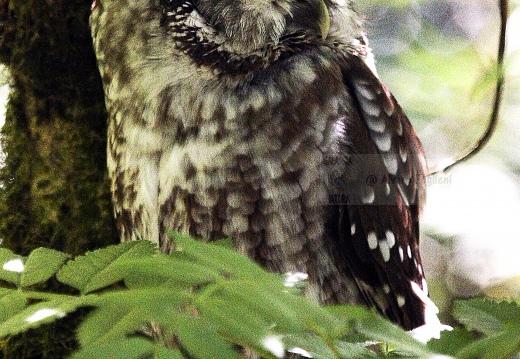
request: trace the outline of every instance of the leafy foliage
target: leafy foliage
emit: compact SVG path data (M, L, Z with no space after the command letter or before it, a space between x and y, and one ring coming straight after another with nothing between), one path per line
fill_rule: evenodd
M266 358L281 357L289 351L319 358L372 358L388 356L426 358L439 353L460 358L506 358L520 352L520 308L516 302L495 302L488 300L475 300L456 303L454 316L467 327L444 333L440 340L433 340L426 346L414 340L411 336L373 311L357 306L321 307L286 287L278 275L267 272L248 259L221 245L203 243L178 234L173 234L178 251L170 255L160 254L150 242L142 241L121 244L94 251L73 259L61 252L39 248L26 257L21 257L6 249L0 249L0 277L6 284L0 291L0 336L13 335L55 320L84 307L94 308L78 327L77 335L81 348L72 358L220 358L227 359L240 358L240 347L249 349ZM29 289L36 284L45 282L52 277L76 290L73 294L61 294Z

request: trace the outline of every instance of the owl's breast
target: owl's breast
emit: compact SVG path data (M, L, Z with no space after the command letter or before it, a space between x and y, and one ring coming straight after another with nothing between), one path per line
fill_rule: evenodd
M304 270L308 242L318 247L323 235L324 207L327 201L326 174L324 166L327 157L334 151L337 133L336 124L345 110L343 100L347 96L346 89L338 85L339 71L334 71L331 64L317 64L318 57L303 57L241 78L224 78L219 81L206 81L195 86L187 83L173 87L167 92L168 104L161 107L171 121L164 124L163 131L169 132L172 141L164 146L159 165L159 204L162 217L170 220L163 226L174 229L183 229L202 238L232 237L241 251L277 270Z

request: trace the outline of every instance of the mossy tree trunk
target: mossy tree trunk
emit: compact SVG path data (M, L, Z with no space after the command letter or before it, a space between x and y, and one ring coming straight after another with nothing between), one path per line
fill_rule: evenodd
M88 18L92 0L0 0L0 61L9 68L11 90L5 123L1 136L2 148L7 155L4 166L0 171L0 237L4 246L24 255L36 248L43 246L57 249L76 255L91 249L118 242L113 221L105 167L106 119L101 82L97 70L88 27ZM57 323L0 342L0 351L4 358L62 358L75 347L73 332L79 315L67 317Z
M6 122L2 132L2 144L7 156L5 165L0 174L0 236L3 240L3 245L23 255L37 247L44 246L75 254L116 241L105 169L105 131L106 116L100 79L97 71L88 28L88 20L91 0L1 0L0 15L0 61L7 66L11 75L12 90L9 101Z

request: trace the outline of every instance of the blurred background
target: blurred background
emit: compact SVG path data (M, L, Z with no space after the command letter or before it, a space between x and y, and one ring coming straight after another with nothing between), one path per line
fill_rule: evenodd
M421 1L399 0L359 0L358 7L365 17L368 37L374 52L380 77L402 105L422 139L430 166L434 167L472 144L485 129L491 110L496 77L496 59L499 31L499 15L498 2L489 0L427 0ZM499 127L487 147L474 158L446 173L428 178L428 203L423 216L422 252L432 296L447 320L453 298L485 295L499 298L520 297L520 176L520 0L513 0L510 5L506 66L506 87L501 107ZM0 76L4 78L0 83L0 127L3 123L8 89L5 70L0 70ZM4 157L0 151L0 166Z
M470 146L485 130L491 112L496 78L496 62L500 23L498 1L486 0L426 0L422 1L394 0L388 1L366 0L359 3L358 8L364 14L369 41L374 52L380 77L399 101L418 132L424 146L430 167L435 167ZM497 298L520 298L520 61L520 1L510 1L510 14L508 26L505 91L500 110L500 123L488 145L474 158L445 173L429 177L426 208L422 220L422 253L432 298L438 305L446 320L454 298L486 295Z

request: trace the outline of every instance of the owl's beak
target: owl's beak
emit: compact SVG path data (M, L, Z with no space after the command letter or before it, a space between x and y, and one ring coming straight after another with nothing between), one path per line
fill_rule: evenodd
M328 35L330 27L330 17L329 12L324 0L315 0L316 2L318 16L316 25L317 27L318 32L321 36L322 39L325 39Z

